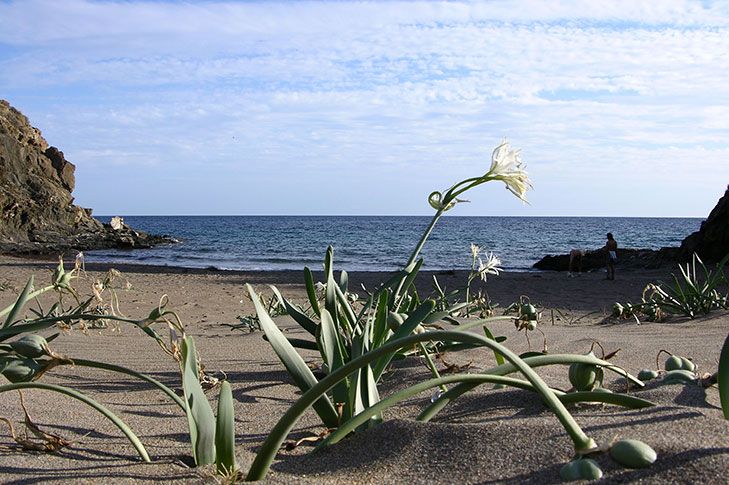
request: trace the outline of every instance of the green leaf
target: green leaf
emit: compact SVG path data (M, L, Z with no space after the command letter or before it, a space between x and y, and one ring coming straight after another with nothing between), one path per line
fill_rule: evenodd
M269 284L269 286L279 300L285 307L288 313L301 327L315 337L318 328L318 324L312 320L295 306L291 304L283 297L275 286Z
M729 334L724 343L721 351L717 375L717 381L722 409L725 419L729 420Z
M216 421L211 407L204 393L200 384L197 366L197 355L193 338L189 336L182 339L182 378L192 450L196 466L204 465L215 462L215 431Z
M317 316L320 316L320 311L318 302L316 294L316 289L313 277L311 270L307 267L304 268L305 284L308 298L313 311L314 311Z
M498 342L501 340L499 340L493 336L492 332L490 331L486 325L484 325L483 328L485 335L490 339ZM494 354L496 361L498 365L501 365L505 363L505 361L502 355L497 352L494 352ZM504 339L500 341L506 340L506 338L502 338Z
M386 342L387 343L394 341L411 334L418 325L433 311L435 304L433 300L427 299L422 305L409 315L398 329ZM375 381L378 381L394 356L394 352L385 356L378 360L373 370Z
M234 409L231 386L228 381L223 381L221 387L218 399L218 404L215 436L216 454L216 464L219 475L228 475L237 468L235 454L235 426Z
M4 324L2 328L6 328L10 326L15 322L19 315L22 309L25 305L29 299L29 295L33 292L33 285L34 277L31 275L29 279L21 293L18 297L15 303L12 307Z
M253 302L263 330L273 349L298 387L305 392L318 382L313 374L302 358L279 329L265 310L252 287L248 283L246 285ZM338 413L327 396L323 395L313 406L320 418L327 427L336 427L338 423Z

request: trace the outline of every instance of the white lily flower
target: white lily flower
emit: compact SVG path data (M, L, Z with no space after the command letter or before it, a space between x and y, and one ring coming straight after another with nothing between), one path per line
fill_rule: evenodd
M528 176L528 173L522 165L519 154L521 150L513 150L505 137L500 145L493 150L490 170L486 175L494 179L501 180L505 183L508 190L525 202L528 203L525 195L528 190L533 188Z
M476 245L472 243L470 243L470 249L472 256L473 259L475 260L479 255L485 248L486 247L481 247Z
M520 157L519 154L521 150L512 150L510 145L505 136L501 144L494 149L492 155L492 161L489 173L496 176L505 174L511 171L514 165L515 169L519 169L521 165Z
M479 267L478 271L479 275L483 281L487 281L487 275L489 274L498 275L503 269L499 267L501 265L501 261L492 252L488 254L485 264L480 257L479 260Z

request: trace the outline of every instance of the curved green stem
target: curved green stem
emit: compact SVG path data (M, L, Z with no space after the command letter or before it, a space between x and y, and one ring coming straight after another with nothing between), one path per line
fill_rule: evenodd
M619 367L610 364L606 361L586 355L559 354L545 355L530 357L522 359L532 368L548 365L582 363L602 366L625 377L638 386L642 388L645 384ZM453 400L477 386L479 384L467 383L462 383L452 388L424 410L417 419L421 421L427 421ZM519 370L510 362L503 364L483 372L483 374L496 375L506 375Z
M532 368L514 353L503 345L482 336L465 332L453 331L437 331L411 335L387 343L353 360L331 373L313 386L298 399L280 419L264 442L249 470L246 480L255 481L264 478L281 445L290 431L304 412L325 393L340 381L359 369L381 357L420 342L440 340L450 340L476 343L498 352L514 365L534 387L548 405L555 413L573 442L577 451L595 448L595 442L585 434L553 392Z
M151 462L150 458L146 450L138 438L125 423L112 412L96 401L72 389L65 387L51 384L36 382L22 382L0 386L0 393L8 391L32 388L52 391L67 395L80 401L88 405L102 414L115 424L127 438L134 447L142 459L146 462Z

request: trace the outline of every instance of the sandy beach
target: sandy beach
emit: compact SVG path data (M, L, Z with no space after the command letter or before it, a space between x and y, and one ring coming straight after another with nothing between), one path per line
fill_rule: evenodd
M557 419L535 394L518 390L494 390L482 385L452 404L427 424L414 419L429 402L431 393L416 396L385 412L385 423L309 457L311 443L280 451L264 483L558 483L560 467L572 458L573 446ZM213 468L191 469L187 422L180 410L158 391L131 378L88 368L61 366L46 373L41 381L69 386L103 403L129 424L152 456L153 463L143 463L115 426L76 400L45 391L29 390L22 393L30 415L38 426L74 443L53 453L17 450L5 423L0 423L0 483L216 483ZM72 283L82 295L91 294L91 284L111 266L121 271L120 288L128 280L132 288L119 291L120 310L135 319L147 316L164 294L197 344L206 372L231 381L236 415L236 458L245 473L264 439L278 419L300 394L260 331L240 331L225 325L239 323L237 316L253 315L253 307L245 292L245 282L269 296L266 284L275 284L288 299L301 304L306 298L301 271L241 272L126 265L108 265L86 261L86 275ZM646 284L669 279L674 266L653 270L618 270L616 280L606 280L604 271L569 279L565 272L502 273L483 284L497 313L524 295L544 310L540 323L550 353L586 353L596 340L609 352L621 349L611 361L635 374L642 368L654 368L661 348L694 360L700 372L715 372L721 347L729 331L729 315L723 310L691 320L675 317L662 324L609 319L612 302L639 301ZM659 459L647 469L631 470L620 467L605 454L596 457L605 474L603 483L726 483L729 470L729 423L722 416L716 387L705 389L695 384L662 385L656 382L630 393L656 403L655 407L635 411L608 405L580 405L570 409L580 426L601 445L616 437L640 439L655 448ZM74 358L112 362L146 373L175 389L181 387L177 364L148 337L130 324L98 329L64 332L51 346L55 352ZM1 256L0 303L3 308L12 303L32 273L38 287L49 282L55 263ZM382 397L430 376L423 363L411 358L396 365L381 386ZM479 372L495 365L493 354L483 349L447 354L447 361L466 367L466 372ZM507 336L506 346L519 353L531 349L523 332L517 332L512 321L490 323L493 334ZM0 393L0 417L8 418L22 434L23 416L16 392ZM309 411L289 435L292 441L324 431L316 415ZM554 388L569 389L566 366L539 368L539 374ZM361 283L370 290L388 277L386 273L351 273L349 289L358 293ZM436 272L440 285L454 290L466 282L467 272ZM432 273L422 273L416 283L422 295L430 293ZM626 384L614 375L606 375L606 387L623 392ZM275 320L294 337L301 331L284 315ZM533 331L530 341L532 350L542 350L542 335ZM316 354L303 352L306 361L318 364ZM45 294L40 302L47 308L54 297ZM217 389L207 395L215 403Z

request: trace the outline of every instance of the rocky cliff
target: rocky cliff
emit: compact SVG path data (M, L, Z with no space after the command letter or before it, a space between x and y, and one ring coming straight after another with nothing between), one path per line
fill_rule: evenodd
M91 210L74 205L71 193L75 184L74 172L76 167L64 158L63 153L56 148L48 145L38 129L31 126L27 118L6 101L0 99L0 251L31 254L60 253L72 250L84 250L110 248L146 248L160 243L173 242L168 236L154 236L133 230L124 225L114 228L91 217Z
M679 259L683 261L689 261L694 252L701 258L704 263L712 263L719 262L725 255L729 254L729 185L724 194L720 199L705 221L703 221L698 232L693 233L683 240L680 248Z

